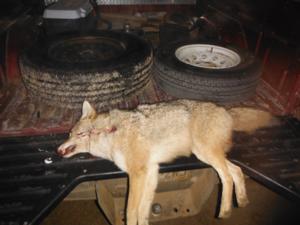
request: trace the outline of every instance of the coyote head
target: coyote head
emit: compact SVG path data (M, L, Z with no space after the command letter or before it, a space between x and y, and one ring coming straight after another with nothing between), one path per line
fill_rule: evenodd
M109 126L109 117L107 113L97 115L95 109L86 101L84 101L82 109L82 115L78 122L74 126L69 134L69 138L63 144L58 147L57 152L60 155L67 158L79 153L87 152L93 154L91 155L107 158L107 151L109 150L110 146L109 138L107 138L108 134L113 132L117 129L113 126Z

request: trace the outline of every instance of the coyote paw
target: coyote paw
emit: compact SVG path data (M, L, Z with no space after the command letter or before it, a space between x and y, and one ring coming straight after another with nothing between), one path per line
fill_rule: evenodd
M232 210L230 209L231 210L226 210L220 211L218 218L222 219L227 218L229 218L231 215Z
M249 203L249 201L246 195L244 198L238 199L238 206L240 207L244 207L248 205Z

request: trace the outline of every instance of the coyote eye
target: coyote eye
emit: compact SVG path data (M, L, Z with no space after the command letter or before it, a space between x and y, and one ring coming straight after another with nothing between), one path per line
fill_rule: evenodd
M89 135L88 134L87 132L86 132L80 132L75 135L82 137Z

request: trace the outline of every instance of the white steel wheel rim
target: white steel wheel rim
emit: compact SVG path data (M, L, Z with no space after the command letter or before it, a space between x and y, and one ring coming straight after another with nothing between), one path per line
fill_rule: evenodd
M185 45L180 47L176 49L175 54L176 58L182 62L186 64L201 68L212 69L225 69L234 67L238 65L241 61L240 56L235 52L227 48L215 45L203 44L192 44L190 45Z

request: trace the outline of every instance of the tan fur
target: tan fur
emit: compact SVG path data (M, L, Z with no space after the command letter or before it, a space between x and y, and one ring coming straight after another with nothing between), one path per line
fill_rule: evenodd
M234 125L233 129L237 131L243 131L251 133L252 132L261 127L265 127L273 125L280 123L268 112L249 108L245 108L237 107L238 108L233 108L229 110L230 115L231 115L234 120Z
M127 225L148 225L149 212L157 184L159 164L171 161L180 156L188 156L194 153L198 159L212 166L218 174L223 186L219 217L224 218L230 216L232 205L232 193L234 184L239 206L245 206L248 202L244 177L240 168L226 159L226 153L231 147L232 130L244 130L250 132L259 127L268 125L272 117L268 113L252 109L235 108L228 111L211 103L203 103L186 100L178 100L173 102L139 106L136 110L132 111L113 110L109 112L96 115L95 111L89 103L84 102L82 116L71 132L68 140L58 148L58 153L66 157L82 152L88 152L94 155L114 161L119 168L127 172L129 176L129 193L127 209Z

